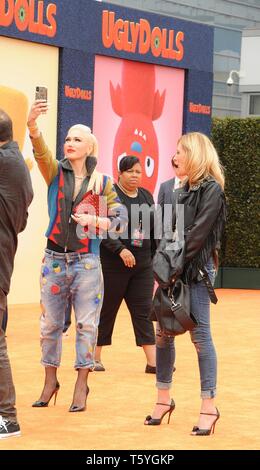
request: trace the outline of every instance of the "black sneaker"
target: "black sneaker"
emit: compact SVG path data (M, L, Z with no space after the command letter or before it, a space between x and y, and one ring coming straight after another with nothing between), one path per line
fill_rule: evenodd
M14 436L20 436L21 432L20 431L20 427L18 423L16 423L12 422L7 419L6 419L1 416L0 417L0 439L6 438Z

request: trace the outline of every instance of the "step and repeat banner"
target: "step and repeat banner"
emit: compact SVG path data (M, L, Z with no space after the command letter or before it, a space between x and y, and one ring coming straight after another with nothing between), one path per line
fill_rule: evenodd
M38 278L42 254L46 241L44 235L47 225L47 189L34 161L26 124L28 109L34 98L36 86L47 86L50 109L48 115L40 117L39 124L49 148L58 159L63 158L63 144L68 128L75 123L82 123L91 127L99 142L100 151L98 169L117 178L118 163L123 156L129 154L139 156L143 169L143 185L157 196L160 183L172 177L171 157L175 153L177 140L182 133L194 130L209 134L211 123L213 48L213 28L208 26L142 11L121 7L92 0L0 0L0 48L1 62L0 87L0 107L6 110L13 119L15 137L30 168L35 194L26 231L20 235L20 242L16 258L9 303L33 303L39 300Z

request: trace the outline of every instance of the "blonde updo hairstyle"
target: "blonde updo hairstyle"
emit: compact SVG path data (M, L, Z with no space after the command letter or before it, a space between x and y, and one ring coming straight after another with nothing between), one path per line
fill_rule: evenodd
M83 132L87 138L89 143L92 144L92 150L90 153L91 156L95 156L97 159L98 155L98 143L96 138L94 134L92 134L90 127L87 126L82 124L74 124L70 129L70 130L74 129L78 129L82 131L84 131Z
M190 186L194 186L202 182L207 177L213 177L220 185L224 189L225 178L222 165L220 163L218 155L216 150L209 138L204 134L197 132L192 132L183 135L177 142L181 144L186 155L186 159L185 163L187 176Z

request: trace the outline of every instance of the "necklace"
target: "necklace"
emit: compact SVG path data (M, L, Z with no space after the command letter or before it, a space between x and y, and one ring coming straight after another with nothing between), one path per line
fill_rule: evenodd
M126 194L128 196L134 198L138 196L138 189L137 189L133 192L134 191L130 191L126 190L118 181L118 185L122 192Z
M87 175L82 176L78 176L74 174L75 178L81 180L83 180L86 176Z
M79 193L82 187L84 178L87 176L78 176L74 174L75 178L74 192L73 196L73 200L75 200L75 199Z

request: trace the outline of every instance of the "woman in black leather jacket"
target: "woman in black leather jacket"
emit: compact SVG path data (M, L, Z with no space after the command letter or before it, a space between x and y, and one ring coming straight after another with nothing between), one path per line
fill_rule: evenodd
M208 137L198 132L194 132L182 136L178 141L177 152L174 158L174 162L180 174L187 177L184 181L182 188L174 191L173 214L173 227L181 228L176 222L176 211L179 218L184 213L183 223L178 238L181 243L180 234L184 234L183 250L179 250L176 259L176 266L175 279L179 276L190 285L191 301L191 310L197 321L197 326L189 333L197 351L200 375L202 403L198 422L192 431L192 435L208 435L214 431L215 424L219 417L219 413L214 404L214 398L216 394L216 384L217 362L215 349L212 340L210 329L210 302L209 291L201 277L199 272L202 268L207 271L210 282L214 282L217 266L217 251L225 219L224 175L215 149ZM146 416L145 425L156 425L161 424L162 419L167 413L169 418L175 406L174 402L170 397L170 390L172 382L172 374L175 358L174 337L165 337L157 326L156 347L156 361L158 398L152 416Z

